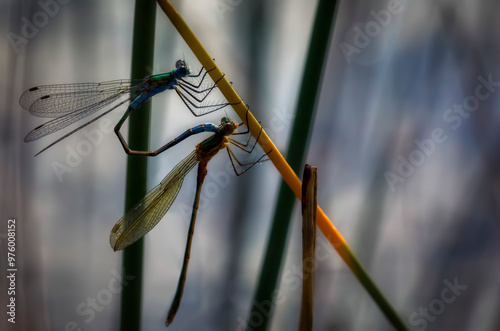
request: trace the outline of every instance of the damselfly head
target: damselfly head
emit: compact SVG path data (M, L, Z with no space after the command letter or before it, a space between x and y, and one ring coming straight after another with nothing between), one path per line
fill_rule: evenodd
M225 135L229 135L233 133L233 132L238 126L238 124L233 121L228 117L223 117L221 120L220 128L222 129Z
M234 123L229 117L226 116L221 119L221 124Z
M177 70L178 68L183 66L185 67L187 66L184 60L177 60L175 66Z
M180 77L184 77L190 74L191 74L191 72L190 68L186 63L184 60L178 60L176 63L176 70Z

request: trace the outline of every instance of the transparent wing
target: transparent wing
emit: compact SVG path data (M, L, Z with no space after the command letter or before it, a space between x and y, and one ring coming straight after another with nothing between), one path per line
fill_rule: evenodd
M23 142L30 142L41 138L45 136L60 130L86 117L91 115L116 101L126 94L116 94L96 103L63 115L49 121L37 127L27 134ZM114 106L111 110L119 106L130 99L128 98L124 101Z
M100 83L87 83L48 85L34 87L29 89L23 93L19 101L20 105L34 116L54 118L85 108L98 104L114 96L126 94L132 90L142 88L142 84L143 80L117 80Z
M195 151L194 151L174 167L172 171L135 206L130 210L116 223L111 232L110 237L110 242L111 246L115 251L124 249L142 237L158 224L170 207L177 196L186 175L198 162Z

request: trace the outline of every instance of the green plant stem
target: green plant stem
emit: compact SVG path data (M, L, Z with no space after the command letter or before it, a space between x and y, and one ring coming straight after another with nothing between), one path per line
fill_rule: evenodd
M328 0L320 0L317 9L306 61L303 74L301 88L297 104L296 114L286 157L288 163L296 174L300 173L305 158L314 116L317 97L319 93L320 82L325 60L327 54L330 34L333 26L335 9L338 1ZM254 330L267 330L273 312L274 304L270 304L269 311L264 314L261 307L263 303L272 303L283 259L293 209L296 199L286 182L282 181L273 221L262 268L257 288L249 317L248 324ZM252 320L255 315L262 317L262 323L254 326Z
M122 331L140 330L141 318L143 251L143 238L125 249L123 255L123 279L127 279L127 284L123 284L121 307L121 318L120 327ZM135 8L132 56L132 63L131 78L145 77L150 74L147 68L153 68L156 9L156 0L136 0ZM148 158L139 156L127 156L127 170L125 208L128 212L147 192L147 166ZM128 139L130 147L140 150L148 150L149 140L150 111L151 103L145 103L140 110L131 114L129 120L129 132Z

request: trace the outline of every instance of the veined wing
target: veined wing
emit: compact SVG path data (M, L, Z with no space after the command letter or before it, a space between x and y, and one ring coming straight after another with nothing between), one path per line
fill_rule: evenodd
M172 171L135 206L130 210L116 223L111 232L110 237L110 242L111 246L115 251L124 249L142 237L152 229L161 220L168 210L177 196L183 182L185 176L198 162L195 150L174 167Z
M87 83L46 85L31 88L24 92L19 101L20 105L34 116L54 118L94 105L99 104L103 101L117 95L123 95L133 90L142 88L142 84L143 80L117 80L99 83Z
M129 101L130 101L131 98L129 97L119 103L114 105L114 106L97 116L91 120L76 128L75 129L56 140L36 154L34 155L36 156L59 142L64 139L68 137L74 133L96 121L123 104ZM27 139L25 136L25 140ZM34 131L37 129L33 130Z
M83 108L75 110L74 111L53 119L35 128L24 137L24 142L30 142L38 139L62 129L86 117L91 115L105 107L113 103L125 94L116 94L94 104L89 105ZM114 109L130 99L128 98L109 109L106 113Z

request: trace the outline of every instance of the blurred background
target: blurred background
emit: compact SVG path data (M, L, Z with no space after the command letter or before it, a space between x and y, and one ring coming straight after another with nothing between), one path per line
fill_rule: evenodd
M498 64L500 57L500 3L496 1L340 1L325 68L303 68L316 5L316 1L282 0L190 0L172 1L283 154L286 150L303 70L324 70L307 162L318 167L320 205L346 239L386 296L412 330L500 330L500 203L500 72ZM33 86L59 83L94 82L130 78L134 1L27 1L1 0L0 5L0 221L1 302L4 308L8 298L5 277L7 266L7 219L17 220L17 324L8 323L5 312L0 320L2 330L61 330L73 324L84 330L118 330L120 297L115 285L127 281L120 278L122 252L114 253L108 243L109 230L124 213L126 156L113 132L106 129L122 116L125 106L60 143L35 158L34 154L62 135L57 134L26 145L22 138L45 119L33 117L17 104L22 92ZM201 200L184 297L171 330L243 330L256 287L281 177L268 161L237 178L230 171L228 158L223 152L211 161ZM194 170L186 179L175 204L157 227L146 236L142 322L144 330L164 330L164 320L175 290L183 256L196 178ZM392 330L390 324L324 237L318 231L314 330ZM271 330L297 330L300 305L301 225L300 210L296 208L280 285L282 299L276 307ZM157 148L190 127L207 122L219 123L223 111L199 118L193 117L174 93L169 90L153 98L151 148ZM177 59L184 57L195 71L201 66L159 7L157 12L154 74L172 70ZM149 188L154 186L205 136L192 138L149 161ZM237 116L227 107L228 117Z

